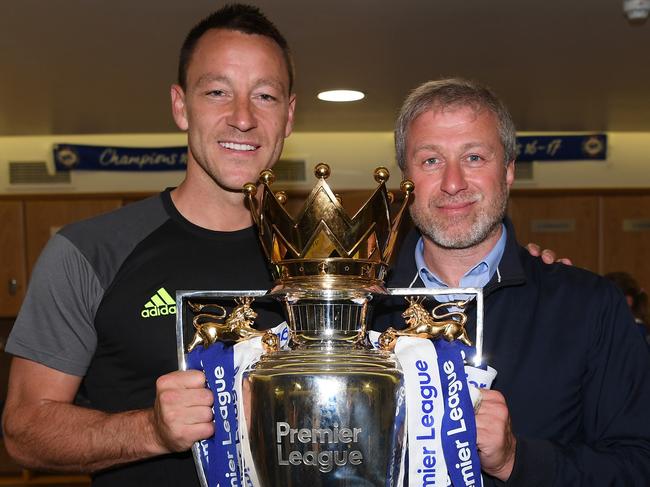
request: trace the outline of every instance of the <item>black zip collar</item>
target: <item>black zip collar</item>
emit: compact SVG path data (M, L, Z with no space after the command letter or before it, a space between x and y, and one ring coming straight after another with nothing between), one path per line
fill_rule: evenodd
M526 280L521 261L521 252L528 252L517 243L514 227L509 218L505 217L503 221L507 232L506 244L503 255L495 273L484 288L484 298L500 288L523 284ZM399 254L389 274L387 281L388 287L425 287L417 269L414 256L416 244L422 235L415 227L405 238ZM418 278L413 281L416 274Z

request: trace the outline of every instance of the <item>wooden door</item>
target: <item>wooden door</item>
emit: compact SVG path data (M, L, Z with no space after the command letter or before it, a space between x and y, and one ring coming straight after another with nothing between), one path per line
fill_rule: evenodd
M11 317L16 315L25 293L26 285L25 246L25 234L23 206L22 201L0 201L0 317Z
M522 245L533 242L545 248L554 250L559 257L569 257L575 265L595 272L599 271L598 247L599 243L599 204L597 196L572 196L548 194L537 196L521 195L511 196L509 204L509 212L516 230L518 240Z
M650 195L605 195L603 199L603 273L619 271L624 271L630 273L646 291L650 291Z

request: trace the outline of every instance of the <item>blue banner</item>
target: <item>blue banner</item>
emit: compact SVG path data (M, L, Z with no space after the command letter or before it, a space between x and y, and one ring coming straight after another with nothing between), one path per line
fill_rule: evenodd
M185 170L187 165L187 147L137 148L64 144L58 144L53 147L55 166L57 171L81 170L92 171L104 170L115 171L156 171Z
M520 162L541 161L580 160L605 160L607 156L607 134L592 134L590 135L524 136L517 137L517 147L516 160Z

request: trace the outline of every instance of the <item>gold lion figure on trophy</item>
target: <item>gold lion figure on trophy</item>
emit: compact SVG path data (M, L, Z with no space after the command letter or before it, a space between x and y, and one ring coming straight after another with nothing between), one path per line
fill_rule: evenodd
M279 351L279 339L275 334L269 331L260 331L251 327L257 317L257 313L250 306L253 301L252 297L235 298L237 305L228 316L225 307L215 304L206 304L188 303L191 309L198 313L193 320L193 325L196 331L192 340L186 349L188 353L201 344L205 349L217 341L230 342L237 342L260 336L265 350L270 351ZM212 313L202 313L203 308L215 308L221 311L220 315ZM206 319L211 320L223 320L225 317L225 322L211 321L201 321Z
M448 341L459 340L469 346L473 346L464 327L467 321L467 315L462 311L468 301L456 301L439 304L429 313L422 305L426 297L421 297L405 297L410 306L401 314L409 328L402 330L396 330L391 327L381 334L379 338L379 347L385 350L393 350L399 336L407 336L434 339L441 337ZM461 310L438 314L439 309L454 306L461 308Z

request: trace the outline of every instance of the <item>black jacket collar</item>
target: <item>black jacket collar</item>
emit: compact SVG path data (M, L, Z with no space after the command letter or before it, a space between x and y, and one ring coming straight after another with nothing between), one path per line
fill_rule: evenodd
M528 252L517 243L514 227L509 218L505 217L503 221L505 225L507 233L506 243L503 255L498 265L498 270L484 289L485 296L495 290L502 287L521 284L525 282L525 277L522 265L522 252ZM389 273L387 281L388 287L425 287L419 275L414 256L416 244L422 234L415 228L408 233L403 242L394 264Z

